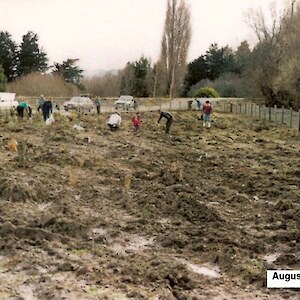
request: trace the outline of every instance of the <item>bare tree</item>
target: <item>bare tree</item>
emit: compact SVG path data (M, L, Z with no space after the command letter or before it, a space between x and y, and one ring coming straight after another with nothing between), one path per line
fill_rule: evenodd
M271 24L267 25L266 18L261 11L251 14L249 23L257 36L258 42L253 51L253 55L255 59L253 62L252 74L256 79L257 85L265 99L268 106L272 106L276 104L281 106L286 105L295 107L299 107L296 92L297 90L299 95L299 88L297 88L297 84L299 76L297 76L298 68L295 64L299 57L299 17L299 5L296 10L297 1L299 4L299 0L288 0L283 11L279 15L274 5L271 9ZM293 75L297 77L297 82L289 80Z
M159 69L158 76L166 81L166 94L172 97L178 94L182 85L184 78L186 67L186 60L191 38L190 13L189 9L186 4L185 0L181 0L179 5L177 0L168 0L167 10L164 30L162 38L160 59L158 63Z
M89 78L83 78L82 83L88 93L90 93L95 96L108 97L116 97L120 95L120 91L121 85L122 75L120 71L116 73L116 72L109 71L105 73L106 74L96 76Z

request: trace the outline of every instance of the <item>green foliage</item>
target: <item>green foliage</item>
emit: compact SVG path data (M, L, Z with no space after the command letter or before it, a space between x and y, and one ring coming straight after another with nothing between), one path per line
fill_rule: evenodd
M246 70L250 66L251 62L251 53L252 55L249 45L249 43L245 40L246 41L242 41L240 45L237 48L237 49L234 54L235 56L234 58L236 63L237 73L240 74Z
M2 68L0 64L0 92L4 92L6 88L6 84L7 80L6 76L5 76L3 68Z
M222 73L231 72L235 72L237 71L237 67L235 63L233 52L231 48L227 46L225 47L218 48L218 44L212 44L209 49L206 53L206 60L208 76L209 79L214 80L218 78Z
M208 76L207 63L204 55L202 55L187 65L187 72L185 77L184 84L183 96L186 96L191 86L195 85L196 84L200 81L204 79L208 78Z
M199 57L195 60L188 64L187 72L185 77L184 86L183 96L190 94L189 91L192 86L196 84L202 80L207 79L214 81L221 76L226 73L240 73L241 66L242 62L238 62L232 49L228 46L223 47L219 48L217 44L212 44L206 52L206 54Z
M213 81L206 79L202 80L195 85L191 87L187 95L188 97L192 97L200 88L209 86L217 90L221 97L236 97L241 98L249 96L250 91L249 90L249 86L245 85L243 77L241 75L233 73L224 73L217 79Z
M18 75L21 76L36 72L40 73L46 71L48 67L47 66L48 59L46 53L42 51L38 44L38 35L30 31L25 35L23 35L22 42L20 46L20 50L18 54L19 61L18 62Z
M194 97L205 98L217 98L221 96L219 94L214 88L210 87L205 87L198 89L194 95Z
M300 108L300 91L299 87L300 79L300 67L298 62L300 58L294 58L292 57L280 66L278 75L273 79L273 84L272 84L274 91L276 94L277 106L291 107ZM296 106L298 102L298 107Z
M138 61L132 63L128 62L125 68L122 73L121 88L121 94L127 94L132 95L136 97L149 97L149 75L151 71L150 61L146 58L142 56Z
M7 32L0 31L0 66L1 64L4 70L4 73L8 81L12 81L16 76L17 64L17 46L15 42L11 40L11 35Z
M80 59L67 59L67 60L62 63L63 64L58 63L54 63L54 67L52 71L53 74L61 76L65 81L76 85L80 88L80 80L83 76L83 70L79 68L76 64L79 60Z

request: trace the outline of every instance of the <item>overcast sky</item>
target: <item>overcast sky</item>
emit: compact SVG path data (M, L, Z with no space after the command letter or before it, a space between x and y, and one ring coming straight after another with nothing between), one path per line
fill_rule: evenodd
M39 35L39 44L48 55L49 63L58 62L60 63L68 58L79 58L79 66L89 74L98 69L122 69L128 61L136 61L143 55L149 58L154 62L158 59L166 11L167 0L0 0L0 31L8 31L15 42L20 43L23 35L31 30ZM189 62L205 53L211 43L217 42L221 46L229 45L234 48L245 39L254 41L254 37L245 21L245 15L250 8L258 9L260 7L267 11L270 3L275 0L185 0L190 7L191 13L192 39L188 58ZM286 0L276 0L280 4Z

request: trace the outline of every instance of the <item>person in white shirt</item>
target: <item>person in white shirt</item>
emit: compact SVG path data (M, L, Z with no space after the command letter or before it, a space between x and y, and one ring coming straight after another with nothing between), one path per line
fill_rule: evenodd
M120 128L121 122L122 121L120 113L116 112L112 114L109 119L107 123L109 127L111 130L112 131L116 130Z

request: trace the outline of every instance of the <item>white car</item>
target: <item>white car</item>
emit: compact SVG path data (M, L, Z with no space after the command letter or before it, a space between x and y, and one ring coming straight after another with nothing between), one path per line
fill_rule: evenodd
M95 108L95 104L94 103L90 98L86 97L78 96L74 96L76 97L73 97L68 101L63 104L65 111L74 110L76 110L82 112L93 112Z
M17 107L19 103L15 99L15 93L12 93L0 92L0 111L3 110L9 110L14 107Z
M119 97L119 99L114 102L114 105L116 109L121 108L129 110L127 109L131 108L136 109L137 107L137 103L133 96L127 95L123 95Z

